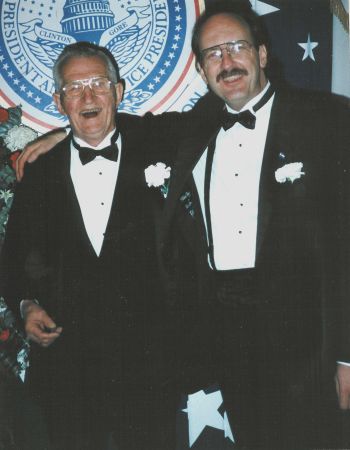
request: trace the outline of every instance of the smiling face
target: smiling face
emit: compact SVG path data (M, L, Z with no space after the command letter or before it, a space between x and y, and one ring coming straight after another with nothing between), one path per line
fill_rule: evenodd
M246 103L258 94L265 86L267 82L263 69L266 67L267 59L267 54L266 47L261 45L258 51L253 45L250 49L246 49L231 55L224 49L220 61L209 61L204 58L200 63L199 67L199 71L204 81L208 84L212 91L222 99L233 109L238 111L242 109ZM218 14L208 19L205 23L201 30L199 41L200 50L233 41L245 40L251 44L255 44L248 26L237 18L230 15L222 14Z
M115 126L115 115L116 109L121 101L123 93L123 86L120 82L116 84L111 84L110 90L107 94L99 95L95 95L91 90L89 86L85 86L82 96L77 98L68 98L63 94L55 93L53 97L58 109L61 114L67 115L74 135L80 138L92 146L97 146L109 132L113 130ZM81 80L96 77L108 77L108 73L104 61L96 56L92 57L81 57L69 59L62 70L63 85L76 80Z

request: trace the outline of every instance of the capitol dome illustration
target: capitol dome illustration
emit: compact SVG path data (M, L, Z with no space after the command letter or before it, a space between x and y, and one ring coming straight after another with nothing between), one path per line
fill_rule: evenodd
M110 8L109 0L66 0L63 9L63 17L61 21L62 29L63 33L67 34L73 37L78 41L86 40L98 44L101 36L103 32L114 24L114 15Z

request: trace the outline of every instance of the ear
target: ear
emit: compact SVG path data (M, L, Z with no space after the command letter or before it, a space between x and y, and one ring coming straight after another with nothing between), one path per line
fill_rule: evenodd
M204 82L208 85L208 81L204 70L200 63L197 60L196 64L196 68Z
M120 104L123 98L124 90L124 83L122 80L115 84L116 102L116 108Z
M58 93L54 93L53 95L53 99L59 112L63 115L67 115L66 114L63 104L61 100L61 95Z
M260 45L259 48L259 58L260 68L264 69L266 67L267 63L267 50L265 45Z

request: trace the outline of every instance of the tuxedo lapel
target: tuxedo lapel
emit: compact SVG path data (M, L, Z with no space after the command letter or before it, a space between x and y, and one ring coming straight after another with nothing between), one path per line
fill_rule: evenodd
M294 144L291 131L294 127L295 119L293 112L289 106L292 103L285 101L283 93L276 92L271 112L262 165L261 172L259 190L258 219L256 257L256 263L258 264L261 254L262 245L266 236L276 203L279 200L278 191L281 188L275 178L275 171L279 168L293 160L293 148Z
M274 172L277 162L278 156L280 124L280 116L276 113L280 113L278 94L275 94L275 97L271 112L265 146L262 164L259 188L258 219L256 253L256 262L258 261L262 244L272 215L274 196L274 190L276 186L276 182L274 179Z
M117 180L114 191L110 214L107 224L105 235L101 251L101 255L104 254L109 246L110 242L115 242L119 240L121 232L124 227L124 220L128 214L126 210L127 209L128 189L128 185L133 181L133 175L130 171L129 160L128 162L130 152L127 149L127 141L126 143L124 135L122 138L122 150L120 153L120 165Z
M207 146L209 141L215 139L219 128L218 121L213 121L208 127L202 126L202 134L185 140L181 142L181 147L178 151L178 155L171 173L168 198L165 202L163 221L163 226L160 235L160 242L164 244L168 235L171 224L173 220L176 208L182 194L189 190L193 195L195 200L193 204L197 206L195 214L200 217L200 222L199 226L202 231L201 235L205 236L205 229L204 222L198 198L198 194L195 189L195 185L192 174L193 170Z
M161 244L165 242L173 219L176 208L180 199L181 195L191 188L191 186L195 186L192 175L192 171L211 140L215 137L221 126L221 113L225 105L215 94L209 93L197 103L200 105L198 109L194 108L195 112L191 119L191 132L183 138L181 129L178 130L177 149L176 157L171 172L168 197L165 203L163 215L163 227L161 228L160 239ZM200 208L197 215L202 216ZM203 227L205 226L202 217ZM203 231L205 234L205 227ZM197 193L195 192L195 198Z
M63 207L67 212L63 219L65 222L65 228L68 233L72 232L73 229L77 231L73 233L86 249L91 256L96 256L96 254L91 243L86 230L79 202L77 197L72 179L70 173L71 156L70 145L70 137L66 144L65 151L62 151L62 160L61 164L60 177L63 182L63 187L62 200L64 203ZM65 239L64 235L62 239Z
M121 132L122 144L120 155L120 165L112 202L111 210L101 251L101 257L111 244L120 242L123 238L133 232L133 228L137 225L138 209L141 204L145 206L142 199L146 189L146 185L144 173L145 166L143 152L139 147L141 144L136 136L126 130Z

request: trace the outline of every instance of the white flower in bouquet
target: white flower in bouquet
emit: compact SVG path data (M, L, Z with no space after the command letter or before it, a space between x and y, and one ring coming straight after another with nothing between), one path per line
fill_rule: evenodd
M12 152L19 150L23 150L24 147L30 142L36 139L38 135L36 131L24 125L15 125L8 131L4 139L5 144L8 149Z

